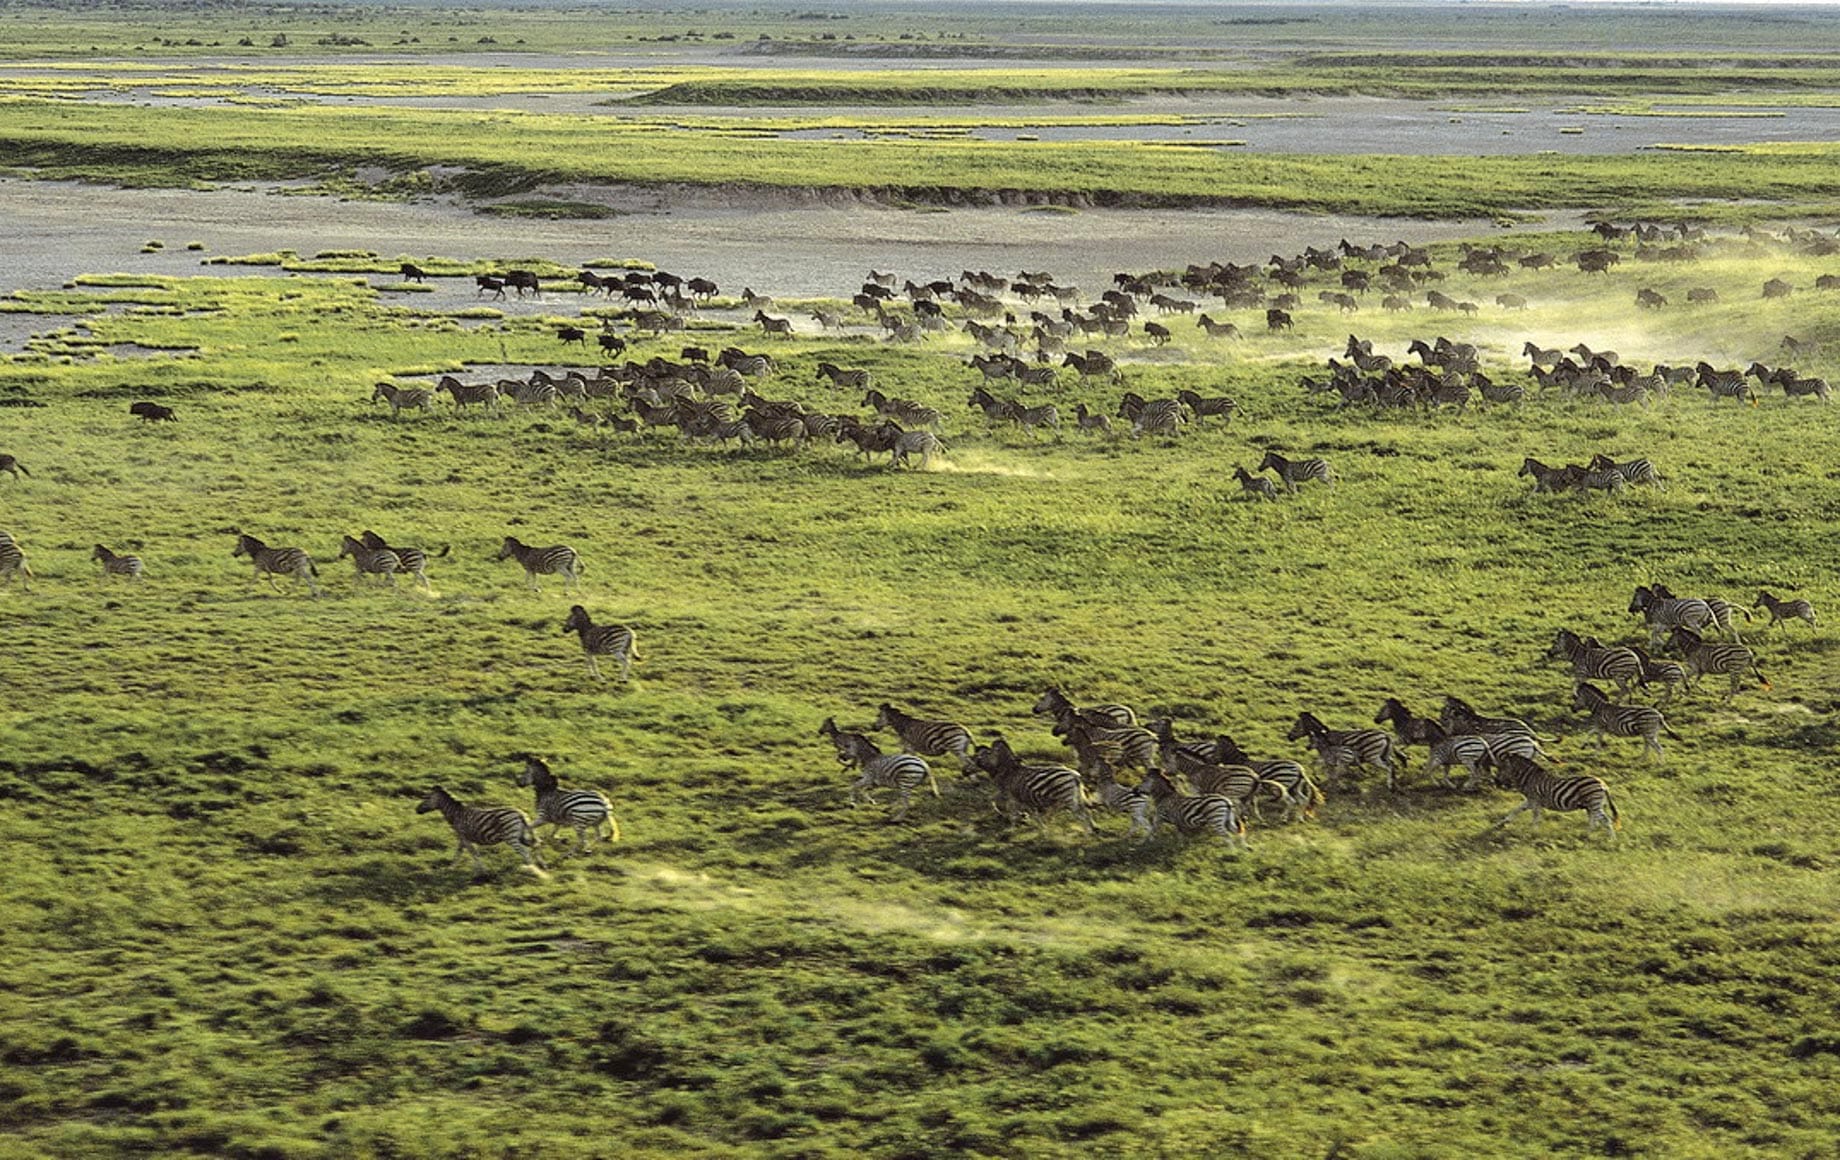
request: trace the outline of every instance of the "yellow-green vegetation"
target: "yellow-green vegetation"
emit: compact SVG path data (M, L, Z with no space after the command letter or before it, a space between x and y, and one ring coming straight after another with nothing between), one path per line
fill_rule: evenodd
M1248 338L1210 343L1178 317L1171 349L1117 343L1133 390L1236 395L1245 415L1168 441L986 434L970 410L962 335L903 349L846 338L781 341L768 394L838 411L861 405L814 375L818 359L872 369L883 389L940 407L951 449L939 470L895 473L828 446L791 453L595 435L556 413L389 415L369 392L392 372L487 374L466 364L553 365L576 301L553 294L549 319L416 309L351 276L92 278L5 304L66 314L0 369L0 412L0 441L32 474L0 478L0 512L37 574L32 594L0 584L9 696L0 705L0 833L7 851L0 1013L6 1145L28 1155L445 1156L1296 1156L1823 1155L1840 1132L1840 938L1831 901L1840 805L1824 773L1836 758L1834 629L1748 629L1775 688L1676 701L1666 762L1591 743L1545 650L1559 626L1623 642L1646 636L1625 607L1637 582L1750 602L1759 586L1833 605L1840 440L1829 407L1780 398L1737 409L1685 388L1651 409L1551 398L1461 415L1342 412L1297 385L1354 331L1401 359L1409 337L1477 340L1496 379L1525 382L1518 344L1615 346L1630 362L1775 359L1784 333L1825 346L1803 369L1835 373L1840 300L1809 289L1830 261L1733 240L1691 265L1625 262L1607 277L1562 270L1437 284L1485 306L1479 318L1300 308L1295 334L1266 335L1255 312L1230 312ZM944 792L895 826L878 807L851 808L819 721L866 726L883 700L1063 757L1030 705L1048 685L1174 717L1196 738L1227 730L1257 756L1304 755L1282 735L1300 709L1353 728L1392 694L1429 713L1447 692L1536 723L1567 771L1605 777L1626 821L1618 840L1587 839L1577 814L1491 831L1512 795L1340 784L1315 821L1254 826L1249 854L1172 841L1003 824L985 786L936 761ZM536 880L491 849L485 876L452 867L448 828L413 808L435 781L474 803L531 805L513 781L526 751L611 798L625 838L584 856L550 847L551 878ZM554 579L540 596L492 556L505 535L580 551L589 612L636 627L644 660L628 684L590 679ZM1616 499L1537 495L1514 473L1525 455L1568 460L1649 455L1669 482ZM338 539L366 528L435 550L432 593L356 585ZM1270 449L1328 457L1340 481L1273 504L1242 501L1228 471ZM234 528L315 554L325 597L271 593L232 552ZM94 543L144 557L142 584L97 576ZM1119 388L1065 379L1050 397L1113 412ZM115 360L119 343L199 352L187 360ZM178 422L141 425L125 409L143 397L175 407ZM1638 314L1635 287L1659 288L1675 305ZM1515 238L1562 255L1594 238ZM1757 287L1779 275L1802 289L1765 303ZM750 327L697 338L767 346ZM1722 301L1688 309L1683 289L1703 284Z

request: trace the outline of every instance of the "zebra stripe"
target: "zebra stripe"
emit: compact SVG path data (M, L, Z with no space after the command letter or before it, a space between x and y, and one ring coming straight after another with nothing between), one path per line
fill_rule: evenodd
M92 553L92 558L101 562L104 577L111 575L126 575L131 582L141 580L143 572L143 561L137 556L116 554L102 544L96 544Z
M529 868L541 876L543 864L537 850L537 839L528 817L520 810L509 807L475 807L465 805L437 784L417 808L416 813L440 812L453 830L458 841L456 865L470 853L476 869L484 869L478 848L502 843L511 846Z
M1692 598L1677 598L1660 596L1648 586L1638 586L1634 591L1627 612L1643 614L1651 632L1651 645L1656 644L1673 628L1682 627L1697 630L1714 621L1714 613L1708 601Z
M317 570L312 560L303 550L296 548L270 548L254 537L239 533L237 545L233 552L233 557L244 556L250 558L255 569L254 578L266 578L273 589L279 590L273 577L283 574L292 575L299 581L305 581L315 598L321 595L316 583Z
M1331 731L1311 713L1303 712L1287 734L1287 740L1296 741L1307 737L1328 775L1335 776L1361 765L1371 765L1384 771L1389 789L1394 788L1399 759L1392 738L1380 730L1371 728L1348 731Z
M1159 742L1156 734L1137 726L1108 727L1095 725L1066 713L1057 720L1056 732L1060 732L1079 756L1082 771L1090 772L1093 767L1091 760L1095 755L1120 768L1151 769L1158 762Z
M472 404L477 404L489 411L498 412L502 410L499 391L496 385L491 383L465 384L449 376L443 376L435 389L447 391L453 398L457 412Z
M1587 834L1601 823L1612 836L1621 828L1620 816L1606 785L1601 779L1586 775L1558 777L1530 760L1511 757L1497 768L1496 781L1500 787L1520 792L1525 800L1494 825L1499 829L1521 811L1532 811L1535 827L1540 824L1543 810L1559 812L1586 810L1588 819Z
M425 588L431 587L425 571L430 554L421 548L391 545L373 531L366 529L359 538L364 547L374 549L387 549L395 553L398 559L401 572L414 575ZM448 554L449 546L444 546L441 551L432 555L443 557Z
M595 625L586 610L581 605L573 605L563 627L563 632L577 632L591 673L598 679L604 679L597 662L598 655L612 656L620 662L622 681L629 679L631 663L640 659L636 649L636 638L632 629L624 625Z
M33 574L27 563L23 553L10 533L0 531L0 578L10 583L13 576L16 572L20 576L23 589L28 592Z
M1811 630L1818 627L1817 617L1811 602L1805 599L1780 600L1768 591L1760 591L1757 600L1753 606L1768 608L1771 618L1769 627L1774 628L1778 623L1794 619L1801 619L1810 625Z
M535 794L536 820L532 830L545 825L559 828L564 825L574 827L580 842L579 850L585 853L594 837L599 837L603 824L607 829L610 842L620 840L620 829L612 814L609 800L598 791L582 789L563 790L547 764L536 757L527 757L524 770L517 781L518 786L534 788Z
M1650 460L1641 457L1624 463L1618 463L1606 455L1599 454L1594 456L1589 465L1592 470L1607 470L1616 472L1629 484L1645 484L1664 489L1663 479Z
M1681 653L1690 674L1695 677L1707 674L1730 674L1731 682L1725 699L1730 700L1739 690L1746 671L1755 676L1760 686L1767 691L1773 687L1761 671L1751 649L1738 643L1708 643L1690 629L1676 628L1671 641Z
M579 591L579 573L581 566L578 554L571 548L563 545L536 547L524 545L516 538L507 535L495 560L515 558L526 571L528 584L533 591L541 591L535 578L540 574L559 574L563 576L566 591L571 587Z
M1275 452L1267 451L1257 471L1275 470L1289 492L1295 493L1299 482L1319 480L1332 487L1335 481L1329 467L1323 459L1314 457L1291 461Z
M1645 686L1662 685L1663 693L1661 704L1665 705L1671 703L1677 687L1684 690L1690 687L1691 677L1684 665L1672 661L1655 659L1639 646L1630 646L1643 666L1643 682Z
M1565 659L1572 665L1575 685L1594 680L1612 681L1617 685L1620 696L1627 697L1631 682L1641 684L1643 670L1639 658L1628 648L1592 648L1569 630L1560 629L1548 656L1556 659Z
M1447 696L1438 721L1448 732L1479 735L1506 734L1523 734L1531 737L1535 736L1534 730L1523 720L1512 718L1494 718L1482 716L1464 700L1453 696Z
M852 390L869 390L873 385L873 377L870 371L858 368L845 369L828 362L818 362L816 369L817 378L829 378L835 387Z
M964 726L951 721L922 719L911 716L885 702L880 706L873 728L890 729L898 736L905 751L925 756L953 755L962 765L966 763L974 746L971 735Z
M1214 757L1217 762L1228 765L1242 765L1255 771L1266 794L1281 803L1285 809L1284 821L1289 822L1299 813L1312 818L1325 800L1321 790L1309 777L1302 765L1289 759L1253 760L1241 749L1230 735L1222 734L1216 739ZM1253 816L1259 817L1257 798L1253 800Z
M392 409L392 420L398 419L404 409L415 409L432 411L434 391L427 388L401 388L389 383L379 382L375 387L371 402L382 399L388 402Z
M1153 770L1138 787L1153 798L1156 807L1152 816L1152 834L1158 825L1166 823L1182 834L1210 834L1218 836L1230 847L1237 846L1242 850L1250 849L1245 837L1245 822L1230 798L1216 794L1180 795L1163 771Z
M1681 739L1666 724L1662 714L1654 708L1639 705L1617 706L1597 686L1582 682L1575 690L1573 709L1589 715L1600 746L1606 735L1642 738L1647 748L1658 758L1664 756L1658 736L1664 732L1672 739Z
M368 574L381 576L390 586L394 588L394 575L403 569L401 561L395 552L387 548L370 548L361 541L347 535L343 537L340 558L351 557L358 577Z
M1440 785L1449 788L1448 770L1453 766L1460 766L1467 770L1468 776L1463 788L1470 791L1476 788L1483 769L1493 762L1493 753L1486 738L1474 735L1449 735L1434 723L1426 722L1430 727L1428 734L1430 750L1426 773L1436 775Z
M1079 773L1063 765L1024 765L1005 741L999 736L990 746L978 748L973 754L972 765L991 776L997 787L997 810L1013 820L1018 812L1033 814L1045 832L1047 818L1057 811L1066 811L1080 821L1088 834L1096 834Z

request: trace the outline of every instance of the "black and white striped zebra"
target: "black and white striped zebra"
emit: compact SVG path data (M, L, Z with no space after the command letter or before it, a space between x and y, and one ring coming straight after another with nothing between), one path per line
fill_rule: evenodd
M506 536L495 560L515 558L526 571L528 584L533 591L540 591L536 577L540 575L560 574L563 578L566 591L572 588L578 591L580 587L579 576L581 561L575 550L565 545L539 547L523 545L516 537Z
M837 388L866 391L874 386L873 374L868 369L854 368L846 369L829 362L818 362L815 373L819 379L828 378Z
M1096 834L1079 772L1059 764L1032 765L1023 763L1003 738L998 737L988 746L979 747L973 754L972 763L975 768L991 776L997 788L997 809L1012 821L1018 813L1033 815L1045 832L1048 817L1058 812L1069 813L1082 824L1088 834Z
M1540 740L1531 726L1525 721L1515 718L1499 718L1482 715L1464 700L1447 694L1439 716L1439 723L1449 732L1487 736L1494 735L1521 734Z
M1288 759L1253 759L1244 752L1230 735L1221 734L1216 739L1213 757L1216 762L1225 765L1240 765L1253 769L1259 776L1263 795L1278 801L1285 809L1283 821L1290 822L1300 813L1306 817L1314 817L1317 810L1325 801L1322 791L1298 762ZM1258 800L1255 796L1252 813L1258 817Z
M1493 828L1503 827L1515 816L1524 811L1532 811L1535 827L1541 823L1543 811L1567 812L1575 810L1585 810L1588 819L1587 834L1601 823L1612 837L1621 827L1620 815L1605 783L1597 777L1586 775L1557 776L1529 759L1510 757L1496 766L1496 782L1499 787L1520 792L1525 800L1497 822Z
M420 548L390 544L372 530L366 529L359 538L364 547L374 549L387 549L397 556L402 574L412 574L425 589L431 586L426 573L427 561L432 558L446 557L452 545L444 545L439 552L430 553Z
M1713 368L1707 363L1701 362L1696 365L1698 385L1707 388L1713 403L1729 397L1740 402L1749 401L1753 406L1757 406L1757 397L1744 372L1737 370L1721 370Z
M361 579L365 575L380 576L389 586L393 587L395 574L403 569L401 560L395 552L387 548L374 548L366 546L362 541L347 535L342 538L341 558L349 556L353 561L357 577Z
M91 557L101 563L103 577L118 575L126 576L132 582L142 579L144 568L143 562L138 556L115 553L102 544L96 544Z
M1114 772L1108 765L1095 772L1095 788L1091 797L1106 809L1125 814L1131 823L1126 837L1140 835L1147 838L1153 834L1155 801L1142 786L1125 786L1116 781Z
M371 402L382 399L388 402L392 409L392 420L397 419L405 409L432 411L434 391L428 388L402 388L390 383L380 382L375 385Z
M1180 403L1188 408L1195 418L1198 424L1208 416L1219 416L1230 425L1232 418L1239 412L1239 405L1233 398L1224 396L1212 397L1205 397L1190 389L1177 390L1176 397Z
M533 828L570 826L577 832L580 852L586 852L605 826L610 841L620 840L620 829L605 795L593 789L562 789L547 763L537 757L526 757L524 769L517 781L518 786L534 788L535 796L535 822Z
M1714 621L1714 613L1708 602L1694 598L1659 597L1654 590L1645 585L1636 587L1627 610L1644 616L1651 633L1651 647L1660 643L1673 628L1684 627L1697 631Z
M1665 489L1663 478L1649 459L1638 458L1622 463L1617 462L1607 455L1600 453L1593 456L1588 466L1592 471L1614 471L1630 485L1643 484Z
M1157 764L1159 748L1156 734L1139 726L1106 727L1092 724L1068 712L1057 719L1056 732L1062 735L1078 756L1082 772L1089 773L1093 770L1093 758L1098 757L1118 768L1150 769Z
M1138 724L1137 716L1131 708L1123 704L1108 703L1079 708L1058 688L1052 687L1045 691L1032 708L1033 715L1053 717L1056 721L1055 735L1060 737L1065 731L1057 724L1068 712L1085 722L1103 727L1115 727L1134 726Z
M890 819L897 822L903 820L910 808L912 793L922 785L928 786L935 797L940 796L938 786L931 769L923 759L913 754L885 754L864 735L838 729L833 718L827 718L820 726L819 735L826 737L834 744L839 764L859 768L859 777L851 787L850 798L852 808L864 801L874 804L873 791L885 788L895 789L899 795L898 808Z
M543 864L538 851L538 841L529 819L522 811L511 807L468 806L454 797L440 785L436 785L417 808L417 813L440 812L459 840L455 865L471 854L476 869L484 869L478 847L499 844L509 845L533 872L543 875Z
M1396 698L1388 698L1375 718L1375 723L1392 722L1401 745L1424 744L1430 750L1426 773L1436 775L1441 785L1449 789L1448 769L1454 765L1463 766L1470 773L1464 789L1475 789L1482 769L1492 762L1492 751L1486 739L1477 735L1448 731L1438 721L1416 717Z
M1152 831L1166 823L1183 835L1200 834L1218 836L1230 847L1248 850L1244 820L1234 803L1227 796L1206 793L1190 795L1181 794L1166 774L1159 770L1152 770L1138 787L1150 795L1155 804L1152 820Z
M320 594L315 579L317 572L316 566L305 551L293 547L271 548L255 537L240 532L233 557L249 557L254 567L254 579L266 577L272 589L279 591L279 587L275 582L275 575L291 575L299 582L304 582L316 599Z
M1664 732L1672 739L1681 739L1666 723L1661 713L1652 707L1637 705L1617 705L1598 687L1589 683L1581 683L1575 688L1573 709L1588 715L1600 746L1606 736L1641 737L1647 749L1659 759L1664 756L1659 737Z
M1762 689L1769 691L1773 687L1761 670L1751 649L1743 644L1705 641L1690 629L1682 627L1674 630L1671 641L1693 677L1710 674L1729 674L1731 681L1725 699L1729 700L1737 694L1747 672L1755 677Z
M469 405L477 404L487 411L497 413L503 411L498 387L492 383L466 384L449 376L443 376L437 384L437 390L445 390L452 396L457 413Z
M947 445L931 430L898 430L892 443L890 468L905 466L914 455L919 455L918 470L928 469L934 456L943 454Z
M1651 688L1658 686L1662 689L1661 705L1670 705L1676 690L1687 691L1691 685L1691 675L1683 664L1674 661L1653 657L1640 646L1628 646L1637 656L1643 666L1644 686Z
M636 647L636 637L631 627L621 624L596 625L582 605L573 605L563 625L563 633L574 632L578 635L591 673L598 679L604 679L596 659L600 656L609 656L618 660L621 666L620 677L623 681L629 679L631 664L640 660Z
M1176 743L1172 721L1160 718L1151 725L1158 742L1157 767L1171 777L1181 776L1196 793L1226 796L1242 815L1249 809L1260 787L1260 774L1248 766L1219 763L1213 759L1217 754L1218 742L1184 746Z
M0 579L10 583L15 574L19 576L24 591L31 592L30 582L34 575L15 539L10 533L0 531Z
M1366 728L1346 731L1331 731L1311 712L1302 712L1287 734L1285 739L1293 741L1305 739L1316 749L1326 772L1332 776L1365 765L1382 770L1386 776L1388 789L1393 789L1400 761L1392 738L1379 729Z
M1809 623L1811 630L1818 628L1817 616L1810 601L1798 598L1783 600L1766 591L1760 591L1753 607L1764 607L1771 613L1769 627L1773 628L1779 623L1798 619Z
M873 728L892 730L900 740L904 751L924 756L954 756L963 767L968 764L970 754L974 747L970 732L964 726L952 721L924 719L908 715L891 704L885 703L880 706Z
M1243 493L1259 499L1276 502L1277 497L1276 484L1268 478L1248 473L1241 465L1235 464L1234 477L1239 483Z
M1274 470L1289 493L1296 493L1298 483L1315 480L1333 487L1334 479L1326 460L1316 457L1291 460L1275 452L1267 451L1257 471Z
M1560 629L1548 656L1557 659L1564 659L1571 665L1575 686L1590 681L1610 681L1616 683L1620 698L1628 696L1631 684L1643 684L1643 669L1640 661L1630 649L1621 647L1592 647L1569 630Z

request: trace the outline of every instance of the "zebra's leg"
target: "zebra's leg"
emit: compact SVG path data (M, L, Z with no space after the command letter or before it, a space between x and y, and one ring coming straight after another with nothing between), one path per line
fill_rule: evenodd
M592 652L586 652L587 664L592 675L598 680L604 680L604 676L598 666L597 660Z
M577 823L575 827L580 844L577 852L586 852L591 845L590 834L598 836L600 823L596 822L591 830L586 824Z
M1664 760L1664 754L1659 739L1659 732L1648 732L1643 735L1646 750L1651 751L1655 760Z
M1520 813L1535 808L1533 803L1530 799L1524 801L1499 820L1492 828L1503 828L1515 816Z
M623 682L629 680L630 675L631 659L629 650L622 650L619 654L621 665L621 679Z
M296 573L297 577L306 583L313 597L317 598L321 596L321 591L318 587L316 582L310 572L303 570Z
M900 796L897 809L890 819L893 823L903 821L911 805L911 795L909 789L903 785L898 788Z

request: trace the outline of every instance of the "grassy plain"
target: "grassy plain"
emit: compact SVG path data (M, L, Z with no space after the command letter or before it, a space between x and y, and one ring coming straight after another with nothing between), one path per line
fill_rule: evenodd
M770 394L856 411L812 371L817 359L871 367L886 388L941 407L952 451L939 471L895 474L829 447L791 453L687 447L663 437L602 443L557 415L389 417L364 401L379 377L566 358L552 331L582 305L559 294L551 320L453 316L381 299L362 277L98 278L5 300L47 314L44 333L0 369L0 415L0 444L33 473L0 480L0 517L38 572L33 594L0 587L9 695L0 711L5 956L0 958L1 1149L24 1155L202 1154L239 1157L1184 1155L1822 1157L1840 1128L1833 867L1839 862L1833 630L1759 633L1774 691L1678 703L1666 762L1591 744L1544 649L1559 626L1634 641L1629 588L1652 580L1748 602L1762 585L1832 604L1840 444L1827 407L1779 398L1738 410L1686 390L1653 409L1548 399L1463 415L1371 417L1307 399L1295 381L1355 331L1397 357L1410 337L1474 338L1497 378L1516 378L1520 341L1617 347L1632 362L1770 359L1785 332L1840 352L1840 302L1806 289L1830 263L1736 242L1694 267L1625 264L1607 279L1563 271L1439 285L1458 298L1520 292L1533 307L1479 317L1302 309L1296 333L1209 344L1179 319L1171 350L1119 343L1134 390L1234 393L1246 416L1172 441L1026 440L972 422L962 338L909 350L844 338L784 342ZM1317 822L1255 828L1246 856L1195 844L1004 827L983 788L948 770L903 826L849 805L817 722L867 723L883 699L1058 752L1028 706L1048 683L1233 733L1255 754L1298 754L1282 732L1300 708L1352 727L1392 693L1427 711L1447 692L1536 721L1568 768L1608 779L1628 823L1617 843L1585 839L1576 815L1490 832L1510 795L1338 786ZM626 839L530 879L494 850L486 876L451 868L448 831L412 806L437 779L468 800L528 805L512 779L523 751L612 796ZM560 623L571 599L488 559L504 534L581 550L590 612L636 625L644 658L630 685L593 683ZM1530 495L1520 458L1579 459L1596 450L1654 457L1670 486L1616 500ZM362 527L453 553L433 563L434 593L361 589L333 551ZM1241 502L1227 470L1271 448L1328 456L1341 482L1274 505ZM316 554L326 597L270 593L230 554L233 526ZM144 585L101 584L87 555L96 541L146 557ZM1633 288L1717 287L1722 303L1638 315ZM1064 382L1052 398L1112 411L1118 389ZM180 422L141 427L124 412L135 397L169 402ZM766 345L709 318L689 338ZM1756 295L1776 275L1804 288L1783 302ZM116 358L124 342L170 355Z

